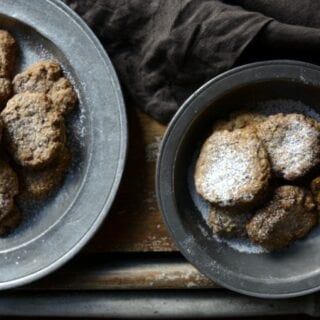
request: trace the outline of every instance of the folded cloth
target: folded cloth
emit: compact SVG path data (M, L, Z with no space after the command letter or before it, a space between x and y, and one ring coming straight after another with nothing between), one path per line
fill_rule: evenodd
M169 121L182 103L195 89L214 76L234 66L249 62L277 58L298 59L316 63L320 63L320 1L308 0L176 0L63 0L81 15L98 36L107 50L115 66L123 86L134 101L147 113L159 121L165 123Z

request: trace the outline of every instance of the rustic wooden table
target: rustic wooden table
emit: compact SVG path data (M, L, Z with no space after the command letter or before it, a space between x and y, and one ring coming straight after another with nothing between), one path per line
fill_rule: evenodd
M0 294L0 315L61 316L69 316L144 317L196 317L205 317L294 314L307 313L314 315L319 314L316 307L319 298L315 295L291 300L274 301L255 299L235 294L221 288L201 274L180 255L165 228L156 202L155 185L156 160L165 127L131 106L128 108L129 130L129 146L127 164L118 195L111 211L101 228L87 246L69 263L56 272L39 281L21 288ZM202 290L188 290L194 288Z
M119 192L112 209L106 220L97 233L84 250L79 254L77 258L66 267L50 276L27 287L47 289L71 289L148 289L169 288L212 287L216 286L180 257L175 246L167 232L157 205L155 190L155 172L157 155L165 127L141 112L136 107L128 108L129 128L129 146L127 164Z

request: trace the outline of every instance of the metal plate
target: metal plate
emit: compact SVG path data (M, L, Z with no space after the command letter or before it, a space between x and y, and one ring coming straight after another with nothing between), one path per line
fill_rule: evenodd
M256 254L237 251L226 244L219 242L212 237L211 232L194 202L189 188L190 166L199 153L199 148L211 130L213 122L242 106L255 106L257 102L280 98L298 100L320 113L320 71L319 67L301 62L289 61L271 61L243 66L229 71L211 80L194 93L183 105L170 124L163 141L157 168L157 188L159 205L168 228L177 245L185 257L209 278L230 289L253 296L275 298L292 297L316 291L320 286L320 236L319 227L306 237L287 248L269 253Z
M110 60L99 42L82 20L71 10L58 0L2 0L0 8L0 28L7 29L16 37L20 48L20 61L16 71L22 70L26 65L45 58L53 58L62 64L66 75L73 83L78 93L80 103L77 111L68 120L68 138L73 158L72 167L61 189L48 200L37 202L20 202L24 216L22 225L9 236L0 240L0 289L9 288L24 284L41 277L56 269L76 254L89 240L107 215L116 193L122 174L125 161L127 142L127 125L124 105L119 84Z

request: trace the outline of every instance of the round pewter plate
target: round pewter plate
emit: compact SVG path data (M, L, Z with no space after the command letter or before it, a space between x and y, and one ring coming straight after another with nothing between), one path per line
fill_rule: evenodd
M191 95L171 121L163 140L158 161L157 174L157 193L159 205L168 228L179 249L187 259L209 278L222 285L237 292L259 297L274 298L281 298L297 296L317 291L320 287L320 226L318 226L304 238L283 249L271 252L259 251L245 251L241 243L236 247L213 237L212 231L204 219L198 199L195 195L193 175L195 161L198 157L202 144L212 131L214 121L224 118L234 111L266 104L275 101L285 101L285 106L291 108L294 102L297 107L294 112L304 113L305 108L319 120L320 108L320 67L303 62L282 60L254 63L230 70L212 79Z
M0 238L0 290L28 283L53 271L75 255L89 240L107 215L116 194L123 171L126 156L127 138L127 126L125 110L120 87L112 65L101 44L82 20L70 9L59 0L2 0L0 8L0 28L10 31L18 42L20 54L16 72L20 71L30 64L42 59L53 59L61 63L65 75L73 84L78 94L79 102L77 109L67 120L68 142L72 155L72 163L66 179L60 189L47 199L40 201L22 201L18 203L23 215L23 223L7 237Z

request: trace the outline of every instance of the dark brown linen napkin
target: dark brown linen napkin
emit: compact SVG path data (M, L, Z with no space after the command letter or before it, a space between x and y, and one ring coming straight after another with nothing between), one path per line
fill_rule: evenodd
M320 64L320 1L308 0L180 0L63 0L82 16L100 39L110 55L123 85L130 97L147 113L159 121L165 123L169 121L182 103L195 89L214 76L234 66L249 62L275 58L298 59Z

